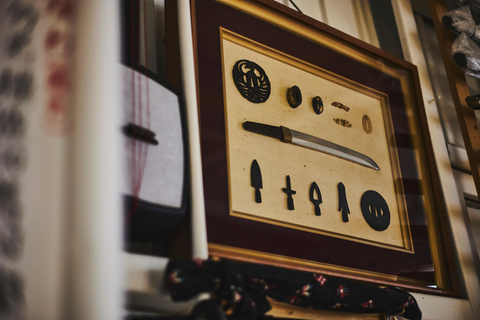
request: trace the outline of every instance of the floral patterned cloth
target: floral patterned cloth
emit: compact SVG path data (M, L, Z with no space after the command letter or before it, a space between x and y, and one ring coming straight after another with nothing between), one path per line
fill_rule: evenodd
M349 279L325 275L256 264L237 263L227 260L216 261L212 260L179 260L169 262L166 274L166 282L168 291L174 301L186 301L201 293L210 292L225 311L230 310L235 319L244 320L263 319L263 315L271 308L267 298L308 308L327 310L338 310L359 313L383 313L389 315L398 315L411 320L421 320L421 312L414 298L407 292L395 287L381 288Z

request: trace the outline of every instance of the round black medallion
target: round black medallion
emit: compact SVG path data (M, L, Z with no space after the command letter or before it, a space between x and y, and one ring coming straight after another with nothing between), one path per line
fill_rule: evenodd
M382 231L388 228L390 224L390 212L387 204L385 200L378 192L371 190L365 192L362 196L361 201L361 210L364 218L371 228L377 231Z
M268 77L263 69L257 64L248 60L238 60L233 68L232 73L234 82L241 95L249 101L253 103L263 103L269 98L270 92L270 83Z

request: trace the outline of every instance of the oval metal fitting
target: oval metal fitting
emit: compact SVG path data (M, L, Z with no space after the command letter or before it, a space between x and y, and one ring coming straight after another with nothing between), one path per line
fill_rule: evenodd
M320 96L317 96L312 99L312 105L313 109L316 114L321 114L324 110L324 106L323 101Z
M362 119L362 123L364 130L367 134L371 134L373 130L371 119L367 116L369 115L363 115Z
M289 104L292 108L297 108L302 102L302 95L300 90L298 86L293 86L287 90L287 100Z

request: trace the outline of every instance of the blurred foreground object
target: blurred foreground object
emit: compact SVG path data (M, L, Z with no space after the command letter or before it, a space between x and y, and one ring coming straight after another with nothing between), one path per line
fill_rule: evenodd
M480 79L480 47L465 33L461 33L455 40L452 45L452 56L456 64L460 67L464 69L466 74Z

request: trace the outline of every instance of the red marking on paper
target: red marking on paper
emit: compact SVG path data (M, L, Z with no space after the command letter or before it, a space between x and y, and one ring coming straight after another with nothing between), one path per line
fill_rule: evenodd
M74 6L73 1L69 0L64 0L62 4L58 13L60 18L65 19L69 19L72 17L74 10Z
M67 67L63 65L57 65L59 66L52 67L51 70L48 75L47 81L48 87L52 90L65 90L69 88L69 71Z
M74 11L74 4L72 0L50 0L46 6L46 10L51 13L56 14L58 18L67 20L71 18L72 18Z
M43 43L45 63L48 67L44 81L46 92L45 114L44 118L46 131L55 134L66 134L70 126L68 119L68 115L70 102L71 86L71 61L73 29L73 20L74 8L75 3L71 0L47 0L45 8L46 15L47 29L43 39Z
M52 29L50 30L49 30L46 36L44 44L45 45L45 49L50 50L54 49L56 47L63 41L63 37L60 31L58 30Z

